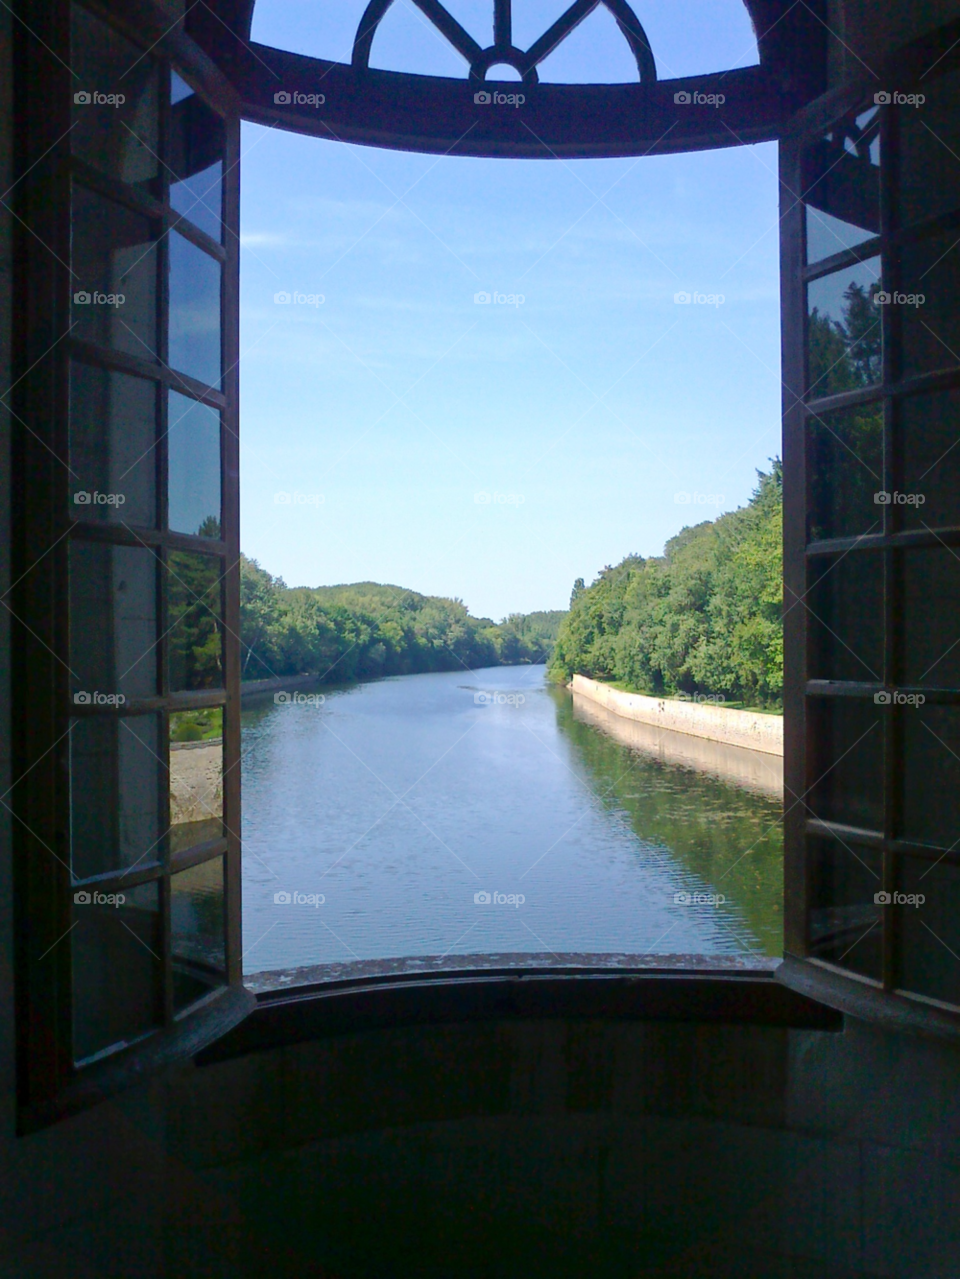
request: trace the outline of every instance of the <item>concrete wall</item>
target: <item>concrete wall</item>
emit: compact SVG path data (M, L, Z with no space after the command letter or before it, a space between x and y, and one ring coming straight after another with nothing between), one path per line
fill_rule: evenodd
M689 702L670 698L657 698L624 692L581 675L574 675L571 687L574 695L592 700L615 714L634 721L767 754L783 756L783 717L728 709L719 705Z

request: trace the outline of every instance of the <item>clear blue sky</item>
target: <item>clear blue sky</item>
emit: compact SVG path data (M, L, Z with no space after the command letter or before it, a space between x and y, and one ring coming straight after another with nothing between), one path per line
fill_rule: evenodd
M402 154L308 139L247 124L243 131L241 320L242 546L291 586L374 580L462 598L476 616L567 606L572 583L633 552L656 554L681 527L743 504L780 440L777 154L773 144L688 155L609 161L492 161ZM638 6L663 78L754 62L757 54L741 4L678 3ZM313 0L259 0L254 38L303 52L345 60L362 5L352 0L332 9ZM372 62L396 69L455 75L466 71L407 0L397 0L392 27L377 35ZM578 28L578 46L554 55L544 79L630 79L616 29L602 11ZM514 0L515 21L529 25L528 44L566 5ZM449 7L478 37L490 5L461 0ZM720 305L674 303L676 292L724 295ZM274 302L277 292L324 296L322 304ZM524 297L521 304L476 304L480 292Z

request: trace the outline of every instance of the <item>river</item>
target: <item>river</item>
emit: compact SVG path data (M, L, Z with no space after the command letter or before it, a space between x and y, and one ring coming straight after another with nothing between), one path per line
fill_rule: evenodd
M782 804L774 789L730 780L737 772L714 767L708 752L662 746L613 735L621 726L545 680L544 667L519 666L388 678L340 689L304 688L286 705L262 696L243 711L243 922L246 974L301 966L421 956L606 954L742 956L751 961L782 952ZM742 776L757 772L745 751ZM759 757L757 768L769 768L772 757Z

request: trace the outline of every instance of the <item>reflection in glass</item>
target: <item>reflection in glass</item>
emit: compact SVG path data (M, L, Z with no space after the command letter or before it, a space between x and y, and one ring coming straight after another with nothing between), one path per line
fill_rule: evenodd
M222 632L222 563L220 559L190 552L170 551L167 556L169 681L171 692L223 687Z
M219 390L221 379L221 340L220 335L221 267L218 261L201 250L176 231L171 231L169 237L169 366Z
M883 731L881 715L891 711L890 706L878 706L872 700L840 696L836 697L811 698L809 702L815 725L813 736L817 752L813 764L813 775L818 779L812 790L808 808L811 816L878 832L883 831Z
M883 488L883 411L881 401L816 415L808 419L808 452L812 510L809 537L814 540L883 532L882 507L874 498Z
M171 876L171 947L173 959L174 1009L179 1012L226 981L224 906L224 858L218 857Z
M74 183L72 221L73 304L70 310L74 337L120 350L144 360L156 357L156 250L149 219Z
M71 874L78 880L137 865L139 869L160 859L160 735L157 715L123 717L112 715L97 715L74 719L70 733L70 824Z
M73 927L69 938L72 949L74 1058L79 1063L86 1063L132 1043L160 1024L162 1016L161 985L161 937L158 883L153 882L104 893L94 887L73 890ZM119 894L124 900L111 902L102 899Z
M171 72L171 129L170 162L173 175L170 185L170 204L174 210L189 218L191 222L219 242L222 238L221 204L225 134L223 121L175 72Z
M933 862L904 858L898 889L908 900L891 908L898 910L901 933L901 958L897 984L899 988L939 1002L960 1005L960 867L945 860Z
M156 454L155 449L156 383L73 361L70 373L70 500L69 512L72 518L153 527L156 519Z
M842 681L883 681L884 574L882 554L872 551L860 551L831 556L818 556L810 561L808 594L805 602L809 632L808 678Z
M168 405L168 456L169 460L168 521L171 530L219 539L221 527L221 484L220 411L170 390Z
M815 280L807 286L808 304L808 347L809 393L811 398L819 398L879 382L882 375L882 331L880 310L874 299L880 290L880 258L876 257Z
M70 662L72 696L122 695L127 699L157 695L157 559L151 549L72 540L69 550L70 595Z
M839 120L826 135L804 151L802 183L807 210L807 263L812 264L870 239L880 232L880 112L878 106L868 106Z
M873 899L882 889L880 854L874 849L827 839L813 838L808 841L811 888L809 922L809 942L811 955L876 980L882 977L882 906Z
M957 495L960 491L960 391L955 389L903 398L899 406L901 429L900 433L903 462L903 492L915 498L898 506L904 528L936 527L957 524Z
M954 846L958 836L956 798L960 790L960 707L939 705L905 706L898 709L903 735L903 766L902 837L912 841L944 847Z
M70 139L72 154L101 173L154 194L158 169L158 71L154 60L76 3L71 8L71 68L75 76ZM93 95L123 95L123 103L101 103L93 100Z
M222 708L216 707L170 714L170 851L174 853L223 836L223 765Z

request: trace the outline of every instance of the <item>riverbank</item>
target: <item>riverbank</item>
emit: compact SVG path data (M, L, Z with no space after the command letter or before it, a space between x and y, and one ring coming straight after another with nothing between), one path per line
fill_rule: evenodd
M783 753L783 720L781 716L727 709L717 705L651 697L626 692L577 674L569 686L574 694L588 700L625 719L691 736L780 757Z
M276 677L253 681L241 681L241 697L245 698L256 695L294 689L317 683L320 677L316 672L296 675Z

